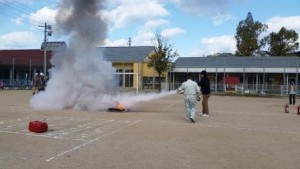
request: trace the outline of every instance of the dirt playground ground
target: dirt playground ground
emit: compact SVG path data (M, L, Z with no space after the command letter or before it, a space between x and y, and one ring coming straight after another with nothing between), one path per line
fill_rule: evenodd
M145 103L141 103L131 112L123 113L91 112L67 110L59 111L36 111L30 108L28 103L31 96L31 91L0 91L0 169L7 169L147 169L300 169L300 115L296 115L296 106L291 106L289 115L283 112L283 105L287 103L287 98L256 98L242 97L212 96L210 100L211 114L210 118L203 118L197 117L195 124L185 123L182 95L175 95ZM44 120L45 117L49 125L49 131L41 134L30 133L27 128L30 120ZM200 104L197 105L199 111L201 109Z

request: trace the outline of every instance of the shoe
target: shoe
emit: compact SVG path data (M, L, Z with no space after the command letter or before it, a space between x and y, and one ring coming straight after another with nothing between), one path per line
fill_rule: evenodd
M193 118L190 118L190 120L192 123L196 123L195 122Z
M198 116L204 116L205 114L203 112L202 114L198 114Z
M190 120L186 120L187 123L192 123L192 121Z
M207 114L205 114L201 117L207 117L208 119L209 115Z

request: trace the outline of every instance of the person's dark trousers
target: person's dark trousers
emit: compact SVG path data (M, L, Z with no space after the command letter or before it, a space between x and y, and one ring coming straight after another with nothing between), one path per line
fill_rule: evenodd
M295 105L295 94L289 94L289 102L291 106L292 104Z

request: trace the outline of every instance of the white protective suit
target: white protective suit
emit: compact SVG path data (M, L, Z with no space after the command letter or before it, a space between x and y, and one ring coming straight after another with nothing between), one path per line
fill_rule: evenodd
M197 97L200 92L200 88L198 87L197 83L193 81L190 79L189 79L181 85L178 90L180 91L184 91L185 98L184 99L185 103L186 115L187 120L190 120L190 118L194 119L196 111L196 109Z

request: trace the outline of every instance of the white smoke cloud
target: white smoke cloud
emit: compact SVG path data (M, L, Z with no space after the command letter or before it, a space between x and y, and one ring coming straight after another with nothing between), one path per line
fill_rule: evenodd
M51 77L47 85L46 90L32 97L30 103L33 108L40 110L59 110L69 108L77 110L102 111L114 105L119 101L127 107L132 107L138 102L143 101L147 101L172 94L172 92L157 94L147 94L141 95L125 94L121 93L117 94L113 91L114 87L117 82L114 78L113 74L115 70L110 62L106 61L99 50L96 49L96 45L99 41L103 43L106 39L107 25L99 12L102 8L102 1L94 0L85 1L79 0L63 0L59 5L58 13L56 17L56 21L59 33L70 36L69 45L67 50L56 53L51 61L55 67L50 70Z

